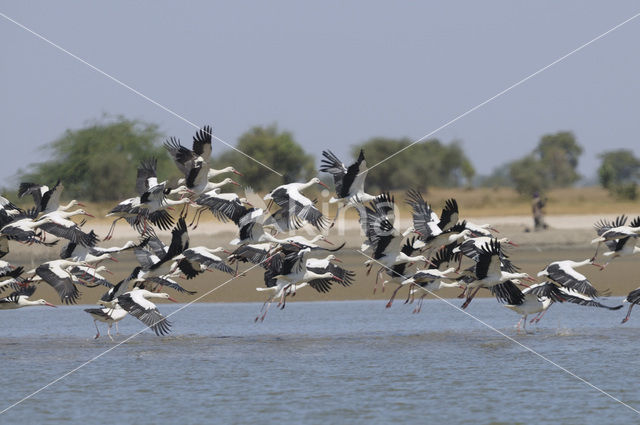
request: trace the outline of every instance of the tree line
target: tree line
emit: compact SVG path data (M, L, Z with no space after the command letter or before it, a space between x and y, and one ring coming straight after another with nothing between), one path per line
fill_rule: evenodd
M444 143L434 138L409 146L414 142L407 138L375 138L353 145L351 150L352 158L342 158L347 166L364 148L368 165L375 164L396 153L401 152L376 166L367 176L367 188L371 193L413 187L421 191L427 191L429 187L512 187L525 196L555 188L572 186L582 177L576 172L583 149L569 130L555 133L543 135L534 149L521 158L499 167L490 176L477 176L472 163L465 154L460 141ZM157 125L118 116L93 122L78 130L68 130L61 136L43 147L45 161L33 164L18 174L19 181L30 181L42 184L54 184L58 178L64 183L66 196L93 201L113 201L130 197L134 190L137 164L143 159L155 156L158 160L158 174L161 179L177 178L179 174L162 145L168 136L161 133ZM244 174L242 183L258 191L263 191L284 183L305 180L317 175L316 158L306 152L289 131L281 130L275 125L255 126L240 136L235 150L222 151L212 158L212 167L219 169L231 164ZM619 198L637 199L640 174L640 161L630 150L620 149L602 153L598 176L600 184ZM280 172L282 176L270 172L247 156L249 156ZM190 139L183 139L183 144L190 146Z

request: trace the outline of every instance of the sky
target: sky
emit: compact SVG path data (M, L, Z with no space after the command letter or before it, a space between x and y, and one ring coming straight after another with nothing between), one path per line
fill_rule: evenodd
M108 113L158 124L165 135L178 137L188 146L197 126L212 124L215 136L234 146L239 136L255 125L277 124L280 129L292 132L296 141L319 160L321 151L328 148L349 163L351 146L377 136L419 139L428 134L446 143L458 139L479 174L489 174L497 167L531 152L543 134L571 130L584 150L578 171L587 178L595 176L601 152L625 147L639 156L640 57L637 43L640 38L640 16L492 100L486 101L640 12L640 4L630 1L476 1L438 2L325 1L321 2L273 1L224 2L197 0L186 2L120 0L107 2L58 1L0 2L1 73L2 77L0 186L8 186L20 168L48 159L39 147ZM10 21L14 20L83 60L85 64ZM123 86L91 67L95 67L138 92ZM214 143L214 154L228 148L221 143Z

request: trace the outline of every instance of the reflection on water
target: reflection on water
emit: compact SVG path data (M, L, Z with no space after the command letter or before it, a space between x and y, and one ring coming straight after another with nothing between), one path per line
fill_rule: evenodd
M412 307L399 303L388 310L381 301L291 303L282 311L273 309L262 324L252 322L261 304L193 304L171 318L174 324L170 336L162 338L145 331L3 415L4 423L64 423L85 422L88 417L119 423L332 423L437 423L585 423L638 422L636 414L442 302L427 300L421 314L411 314ZM517 334L513 328L519 317L490 299L477 299L469 308L470 313L633 406L639 408L637 352L640 315L625 325L618 324L625 313L577 306L554 305L532 334ZM124 318L115 344L104 337L94 341L95 330L91 318L78 306L52 310L35 308L2 312L1 357L3 366L2 401L7 406L138 332L143 326L133 318ZM165 314L177 309L176 305L163 304L158 307Z

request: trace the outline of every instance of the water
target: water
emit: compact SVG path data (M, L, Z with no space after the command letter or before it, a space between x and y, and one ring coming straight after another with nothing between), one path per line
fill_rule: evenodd
M411 314L411 307L398 302L388 310L381 301L291 302L283 311L272 309L263 323L253 323L260 303L194 304L172 316L173 327L170 337L158 337L147 331L116 348L0 416L1 423L86 423L88 419L111 423L195 424L210 423L273 423L284 424L353 423L371 424L404 423L558 423L569 424L640 423L639 415L439 300L426 301L421 314ZM513 327L519 317L490 299L475 299L467 311L633 407L640 408L640 370L638 364L640 309L625 326L619 324L626 311L612 311L571 305L554 305L531 334L517 334ZM53 309L36 307L2 312L1 360L2 364L1 410L141 330L141 323L129 316L120 323L120 333L114 344L107 338L93 339L95 332L91 318L78 306ZM158 306L163 313L174 311L180 306L165 304ZM612 305L620 298L607 300Z

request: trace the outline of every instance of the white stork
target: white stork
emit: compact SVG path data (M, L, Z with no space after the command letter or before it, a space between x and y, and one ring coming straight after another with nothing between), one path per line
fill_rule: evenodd
M640 253L640 247L636 247L637 235L629 235L625 236L622 236L616 239L610 239L602 241L599 241L599 245L603 241L610 251L604 252L603 255L611 258L601 267L604 268L614 259L618 257L634 255L635 254ZM595 226L598 235L613 235L610 231L612 229L623 225L626 221L626 216L620 216L613 222L609 222L605 220L598 221ZM636 217L630 224L629 228L640 228L640 217Z
M463 280L466 284L466 291L467 297L461 308L466 309L480 288L484 287L491 290L498 300L506 302L510 304L519 304L523 298L522 293L512 281L514 279L523 279L531 281L536 281L526 273L514 273L503 270L501 259L501 245L497 240L493 239L482 248L474 267L465 271L469 273Z
M7 297L0 299L0 310L15 309L30 306L37 306L41 305L53 307L57 307L54 305L49 303L43 299L33 300L29 300L29 298L36 290L35 286L30 285L28 286L19 288L19 290L12 293Z
M364 191L364 181L368 171L362 148L356 161L347 168L330 150L322 151L323 158L321 161L320 171L330 173L333 177L336 196L329 199L329 203L339 203L336 211L336 215L332 223L332 227L337 218L340 210L343 206L359 205L373 200L375 196L368 194Z
M326 219L322 214L315 206L315 202L304 196L301 192L315 184L318 184L328 189L326 185L321 182L319 178L315 177L305 183L292 183L279 186L263 197L264 200L272 201L282 208L288 211L290 216L295 216L309 223L318 229L322 229L326 227Z
M575 290L590 297L598 297L599 293L593 286L585 276L574 269L580 267L587 265L593 265L602 268L601 265L594 263L593 257L582 261L574 261L570 260L556 261L551 263L544 269L537 274L540 277L545 276L561 285Z
M15 217L23 213L23 210L18 207L4 197L0 196L0 228L9 223L15 220Z
M84 215L90 217L95 217L82 209L78 209L73 211L68 211L56 210L42 216L39 220L48 218L52 221L39 226L42 230L55 236L66 239L74 243L78 243L87 247L94 247L98 240L97 236L92 230L88 233L84 232L77 224L68 218L78 215Z
M138 319L155 332L159 336L168 334L170 330L171 324L158 310L155 304L147 300L150 298L167 299L174 302L178 302L166 293L161 293L151 292L144 289L135 288L132 290L121 295L116 299L119 305L130 314Z
M93 339L98 339L100 336L100 332L96 321L100 321L108 324L107 334L113 342L113 338L110 333L113 324L115 323L116 327L116 333L118 333L118 322L124 318L129 313L116 303L113 308L92 308L84 309L84 311L90 314L94 319L94 323L97 333Z
M37 238L41 235L35 231L41 226L52 222L52 218L45 217L40 220L34 220L37 215L37 210L33 209L32 210L24 211L20 214L14 216L14 220L0 228L0 236L5 236L9 239L24 243L43 243Z
M625 226L626 220L626 216L623 215L616 218L616 220L611 222L604 220L600 221L594 225L598 235L598 237L592 240L591 243L597 243L596 251L592 259L595 260L601 243L619 240L625 238L632 238L637 239L640 235L640 217L638 217L632 221L629 226Z
M537 283L526 288L522 292L523 296L519 303L511 304L506 304L505 307L521 315L516 327L519 332L520 326L524 321L523 327L526 333L526 325L528 315L538 313L530 322L539 321L554 301L562 302L562 294L558 285L553 282L546 281L541 283Z
M640 303L640 288L637 288L629 293L623 301L623 302L631 304L629 306L629 308L627 314L621 323L625 323L629 320L631 312L633 306L639 303Z
M38 266L35 270L35 274L54 288L59 295L62 301L67 304L75 304L80 295L81 295L74 283L74 278L69 269L73 266L77 266L86 265L86 263L60 259L46 262Z
M413 256L408 255L416 249L413 243L402 245L402 236L394 226L393 221L394 199L388 194L383 194L378 196L365 208L364 212L360 211L360 222L367 238L368 246L373 251L371 259L364 263L369 266L367 273L370 273L372 267L375 262L381 265L377 273L374 293L376 292L378 282L382 273L400 264L423 261L426 265L431 262L423 255Z
M210 271L217 270L234 275L235 274L233 269L229 266L219 257L214 254L221 252L229 254L231 253L222 247L214 248L214 249L203 246L196 246L198 247L189 248L185 250L179 255L173 258L173 263L170 267L170 273L174 272L178 269L180 262L184 260L187 263L189 263L191 268L198 271Z

